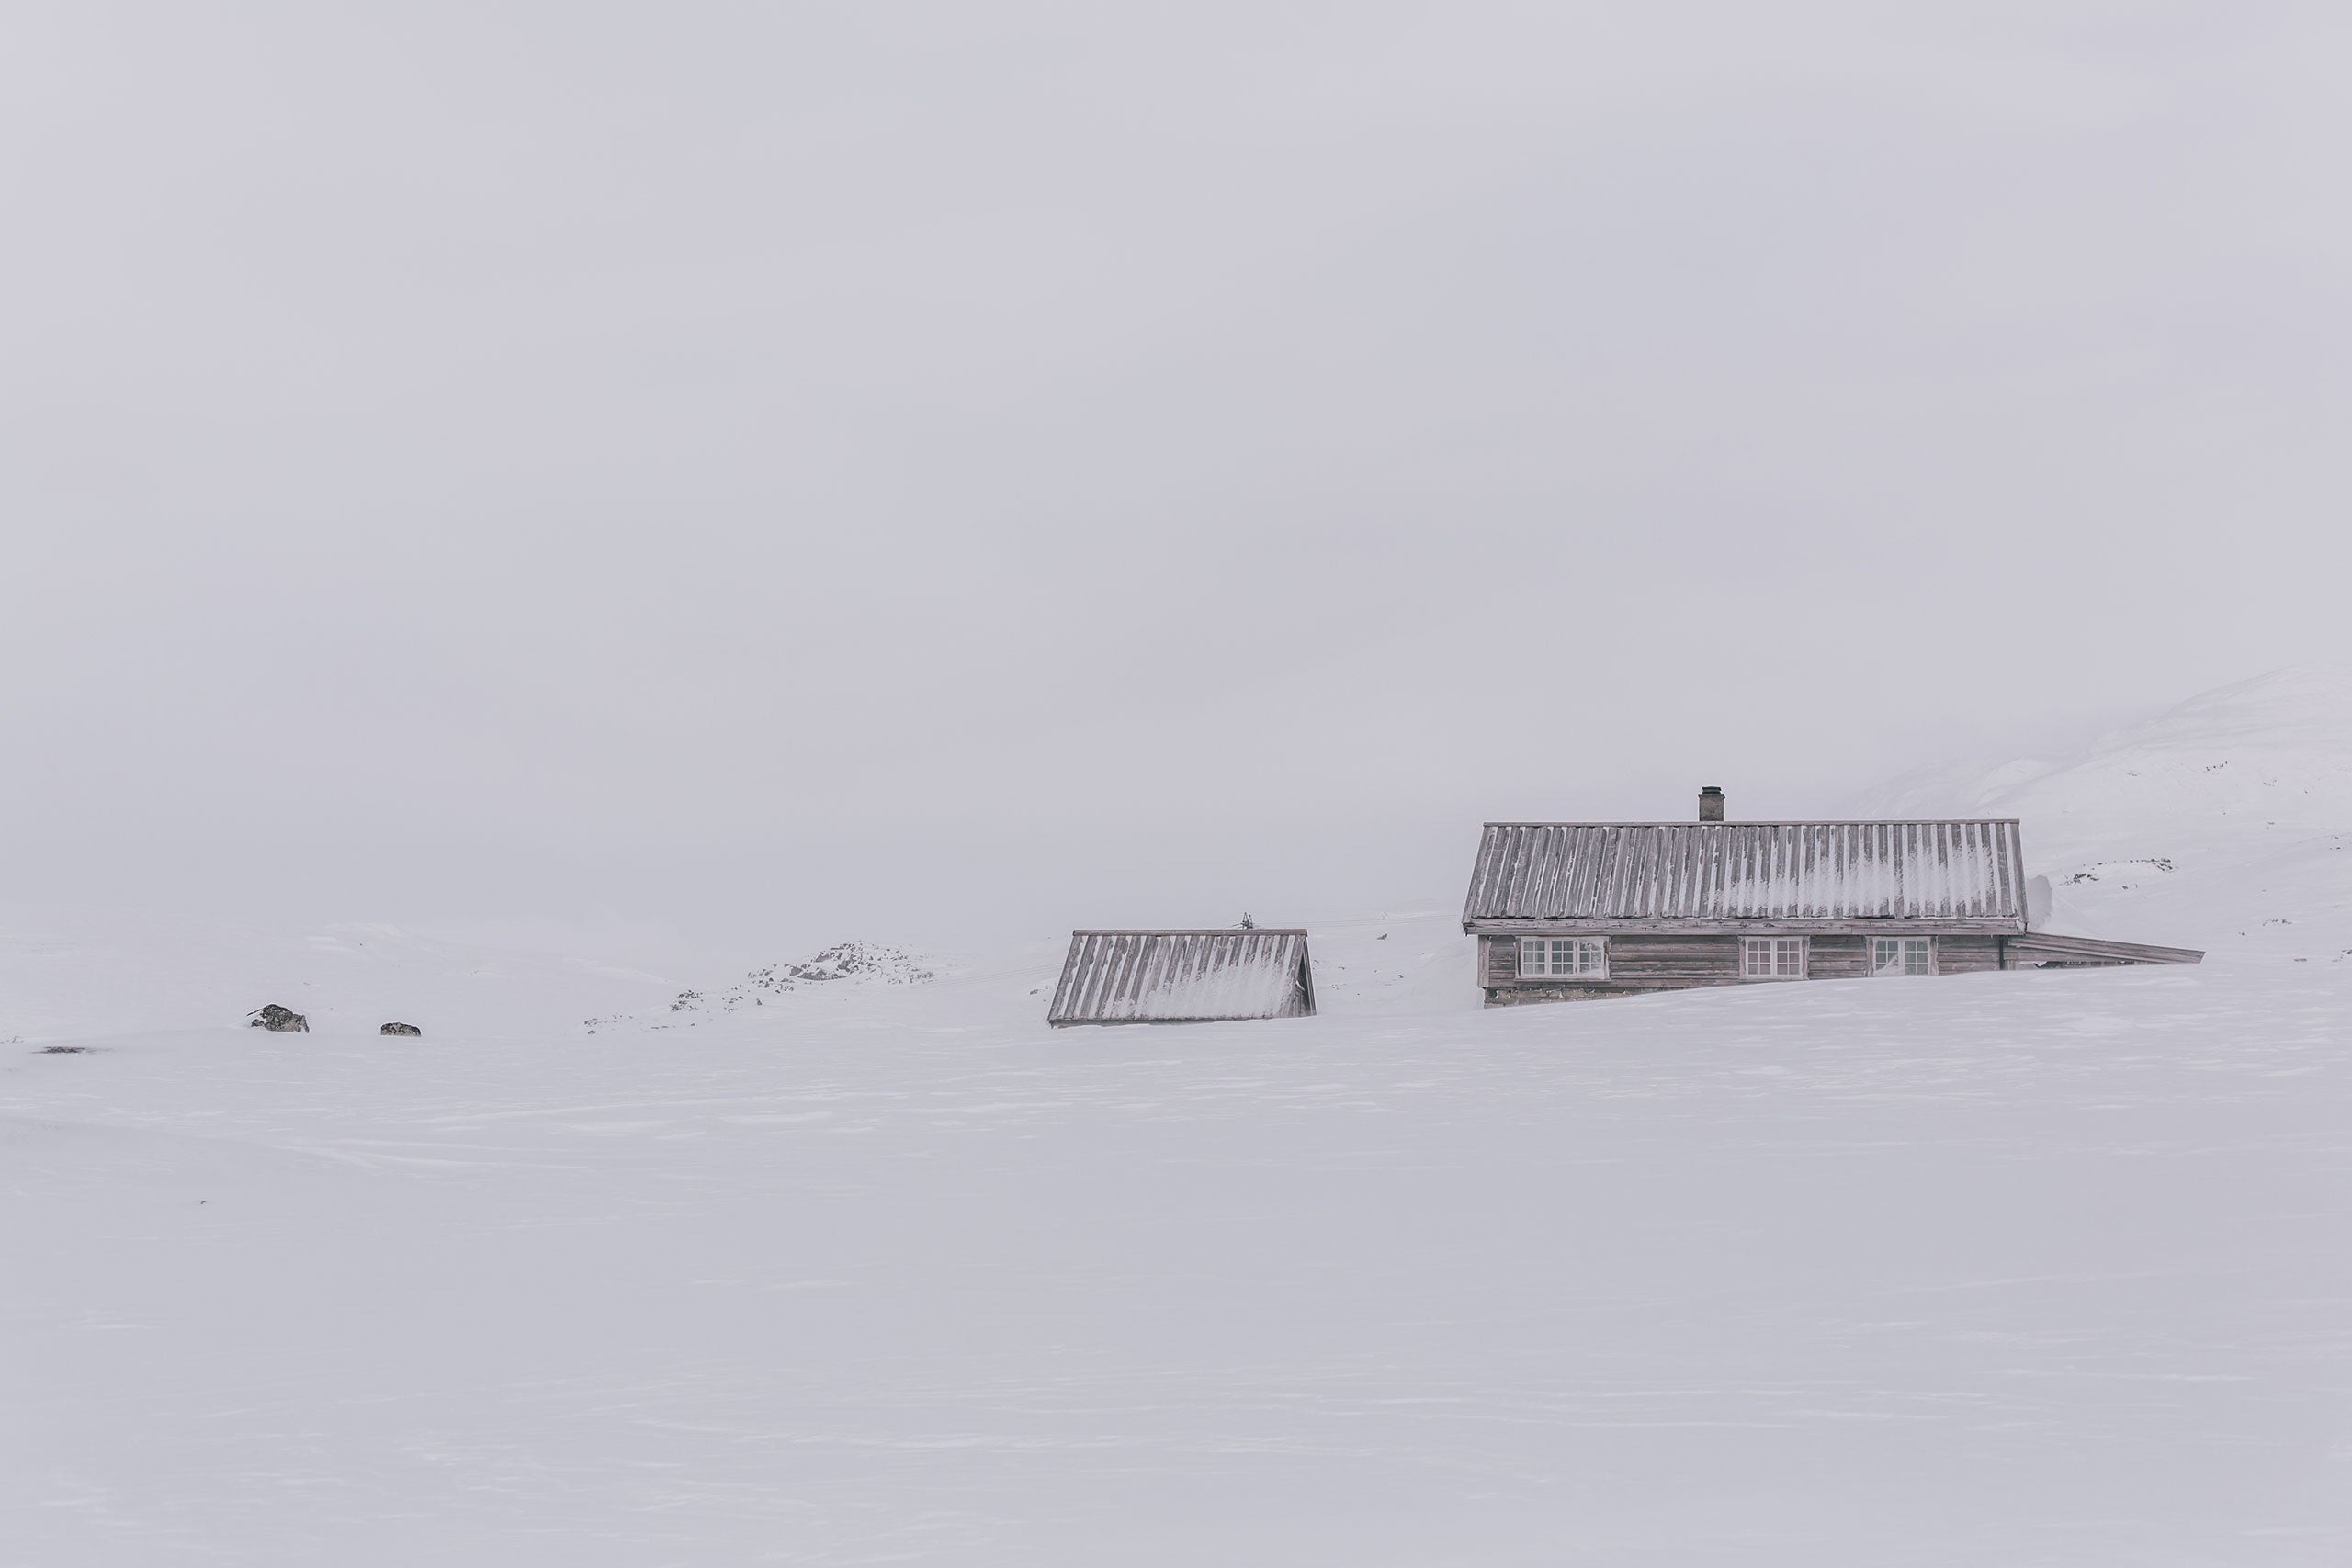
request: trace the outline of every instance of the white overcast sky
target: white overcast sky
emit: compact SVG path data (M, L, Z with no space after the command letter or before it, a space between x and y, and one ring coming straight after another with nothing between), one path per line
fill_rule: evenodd
M2336 4L1386 5L11 4L0 9L2 838L10 895L372 918L601 921L746 953L849 934L935 942L1097 924L1286 918L1458 892L1481 818L1684 815L1700 783L1725 785L1736 816L1808 815L1915 762L2003 752L2288 662L2352 658L2346 624L2352 10Z

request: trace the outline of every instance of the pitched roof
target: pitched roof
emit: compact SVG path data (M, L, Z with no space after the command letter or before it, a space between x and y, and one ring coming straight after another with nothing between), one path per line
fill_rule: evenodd
M1311 972L1305 930L1075 931L1048 1016L1053 1024L1144 1021L1199 1021L1312 1015L1314 1011Z
M2025 923L2024 878L2016 819L1766 823L1492 823L1486 825L1464 909L1464 923L1488 919L1642 919L1702 923L1741 920L1961 919Z

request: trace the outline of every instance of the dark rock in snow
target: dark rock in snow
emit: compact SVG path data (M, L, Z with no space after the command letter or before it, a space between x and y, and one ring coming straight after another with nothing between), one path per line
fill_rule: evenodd
M309 1032L309 1028L306 1017L280 1005L268 1004L249 1016L249 1026L261 1028L274 1032Z
M423 1031L417 1026L403 1022L385 1022L379 1031L381 1035L393 1036L421 1036Z

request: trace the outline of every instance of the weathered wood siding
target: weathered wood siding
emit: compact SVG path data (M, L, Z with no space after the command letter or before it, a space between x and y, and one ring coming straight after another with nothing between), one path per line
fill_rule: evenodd
M1982 936L1956 936L1935 939L1937 972L1941 975L1997 970L2000 966L2001 938Z
M1734 983L1741 979L1742 946L1737 937L1642 934L1608 939L1607 949L1609 975L1611 982L1638 987L1648 986Z
M1738 937L1643 934L1607 938L1609 977L1605 980L1534 977L1522 981L1518 971L1518 937L1481 936L1481 985L1488 989L1513 988L1523 991L1601 995L1739 982L1742 952Z
M1870 977L1871 937L1855 935L1826 935L1809 938L1807 978L1822 979ZM1999 967L1999 937L1965 934L1932 937L1934 974L1942 975L1995 970Z
M1518 971L1518 937L1487 935L1480 937L1479 981L1492 1005L1581 998L1698 987L1749 983L1743 976L1743 939L1740 935L1636 933L1608 937L1608 978L1521 978ZM1871 937L1861 935L1823 934L1807 937L1807 979L1858 979L1871 976ZM2000 966L2000 937L1965 934L1933 937L1935 974L1943 975L1996 970Z
M1807 979L1846 979L1869 977L1870 938L1851 935L1825 935L1809 938L1807 952Z
M1487 1006L1495 1007L1642 995L1642 988L1623 987L1613 987L1564 982L1557 984L1529 983L1506 987L1487 992ZM1651 987L1655 990L1671 987Z

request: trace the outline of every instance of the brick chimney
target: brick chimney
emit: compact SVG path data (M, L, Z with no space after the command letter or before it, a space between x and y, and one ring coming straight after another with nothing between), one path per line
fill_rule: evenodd
M1709 785L1702 788L1699 795L1698 819L1702 822L1722 822L1724 818L1724 794L1719 786Z

